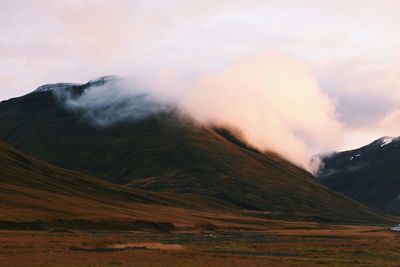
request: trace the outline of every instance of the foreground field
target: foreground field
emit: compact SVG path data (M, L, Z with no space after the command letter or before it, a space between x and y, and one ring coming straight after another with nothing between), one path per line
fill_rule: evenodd
M35 231L0 231L0 266L400 266L400 233L387 231L387 227L375 226L321 225L313 223L287 223L280 227L277 225L266 231L220 231L216 230L184 232L180 231L168 233L93 231Z

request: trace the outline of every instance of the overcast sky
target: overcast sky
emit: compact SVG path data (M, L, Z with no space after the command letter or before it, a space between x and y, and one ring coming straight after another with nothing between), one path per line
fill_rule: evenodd
M335 107L335 118L342 126L340 142L333 149L344 149L357 147L384 135L400 136L400 20L400 0L264 0L213 0L192 1L182 0L115 0L111 1L57 0L0 0L0 100L23 95L46 83L65 82L85 82L100 76L112 74L123 76L135 75L152 77L171 72L183 79L220 71L242 58L260 54L282 54L304 65L312 74L318 84L319 90L330 98Z

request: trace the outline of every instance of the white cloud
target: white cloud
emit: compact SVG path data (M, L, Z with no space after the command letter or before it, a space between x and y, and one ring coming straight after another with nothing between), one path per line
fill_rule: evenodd
M244 58L227 67L220 72L212 75L207 75L195 83L184 100L183 105L193 116L202 122L220 125L225 125L239 129L249 143L261 150L269 150L280 154L298 164L310 169L310 157L313 153L330 150L337 146L340 140L341 132L341 123L335 119L335 107L333 101L325 94L320 89L313 74L301 62L280 53L275 52L262 55L256 55Z

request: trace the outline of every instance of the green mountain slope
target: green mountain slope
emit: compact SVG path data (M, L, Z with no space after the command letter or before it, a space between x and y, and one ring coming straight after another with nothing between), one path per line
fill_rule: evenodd
M205 210L207 215L218 212L233 212L232 208L212 199L196 195L163 193L134 189L110 183L72 171L53 166L33 158L0 141L0 229L4 221L19 222L29 222L39 220L58 225L67 224L70 228L75 219L75 227L82 227L113 228L128 227L131 222L163 222L179 224L192 224L197 217L201 219ZM85 226L88 222L98 223L94 225Z
M174 111L159 113L140 120L121 122L106 128L95 127L83 120L79 113L68 112L59 105L50 92L46 91L28 95L0 103L0 138L21 150L43 160L62 167L82 172L111 182L136 188L167 192L196 194L213 198L238 208L283 214L312 220L339 221L379 220L380 215L358 203L328 189L314 180L313 176L276 155L265 155L247 147L224 130L218 130L197 125L176 115ZM71 88L77 92L87 89L85 85Z

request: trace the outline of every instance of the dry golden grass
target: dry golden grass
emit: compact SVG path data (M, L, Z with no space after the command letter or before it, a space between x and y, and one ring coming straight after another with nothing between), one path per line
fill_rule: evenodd
M270 230L258 231L211 231L207 232L197 231L182 231L169 233L123 232L102 231L92 232L40 232L0 231L0 266L400 266L400 233L388 231L386 227L374 226L320 225L314 223L286 223L276 222Z

